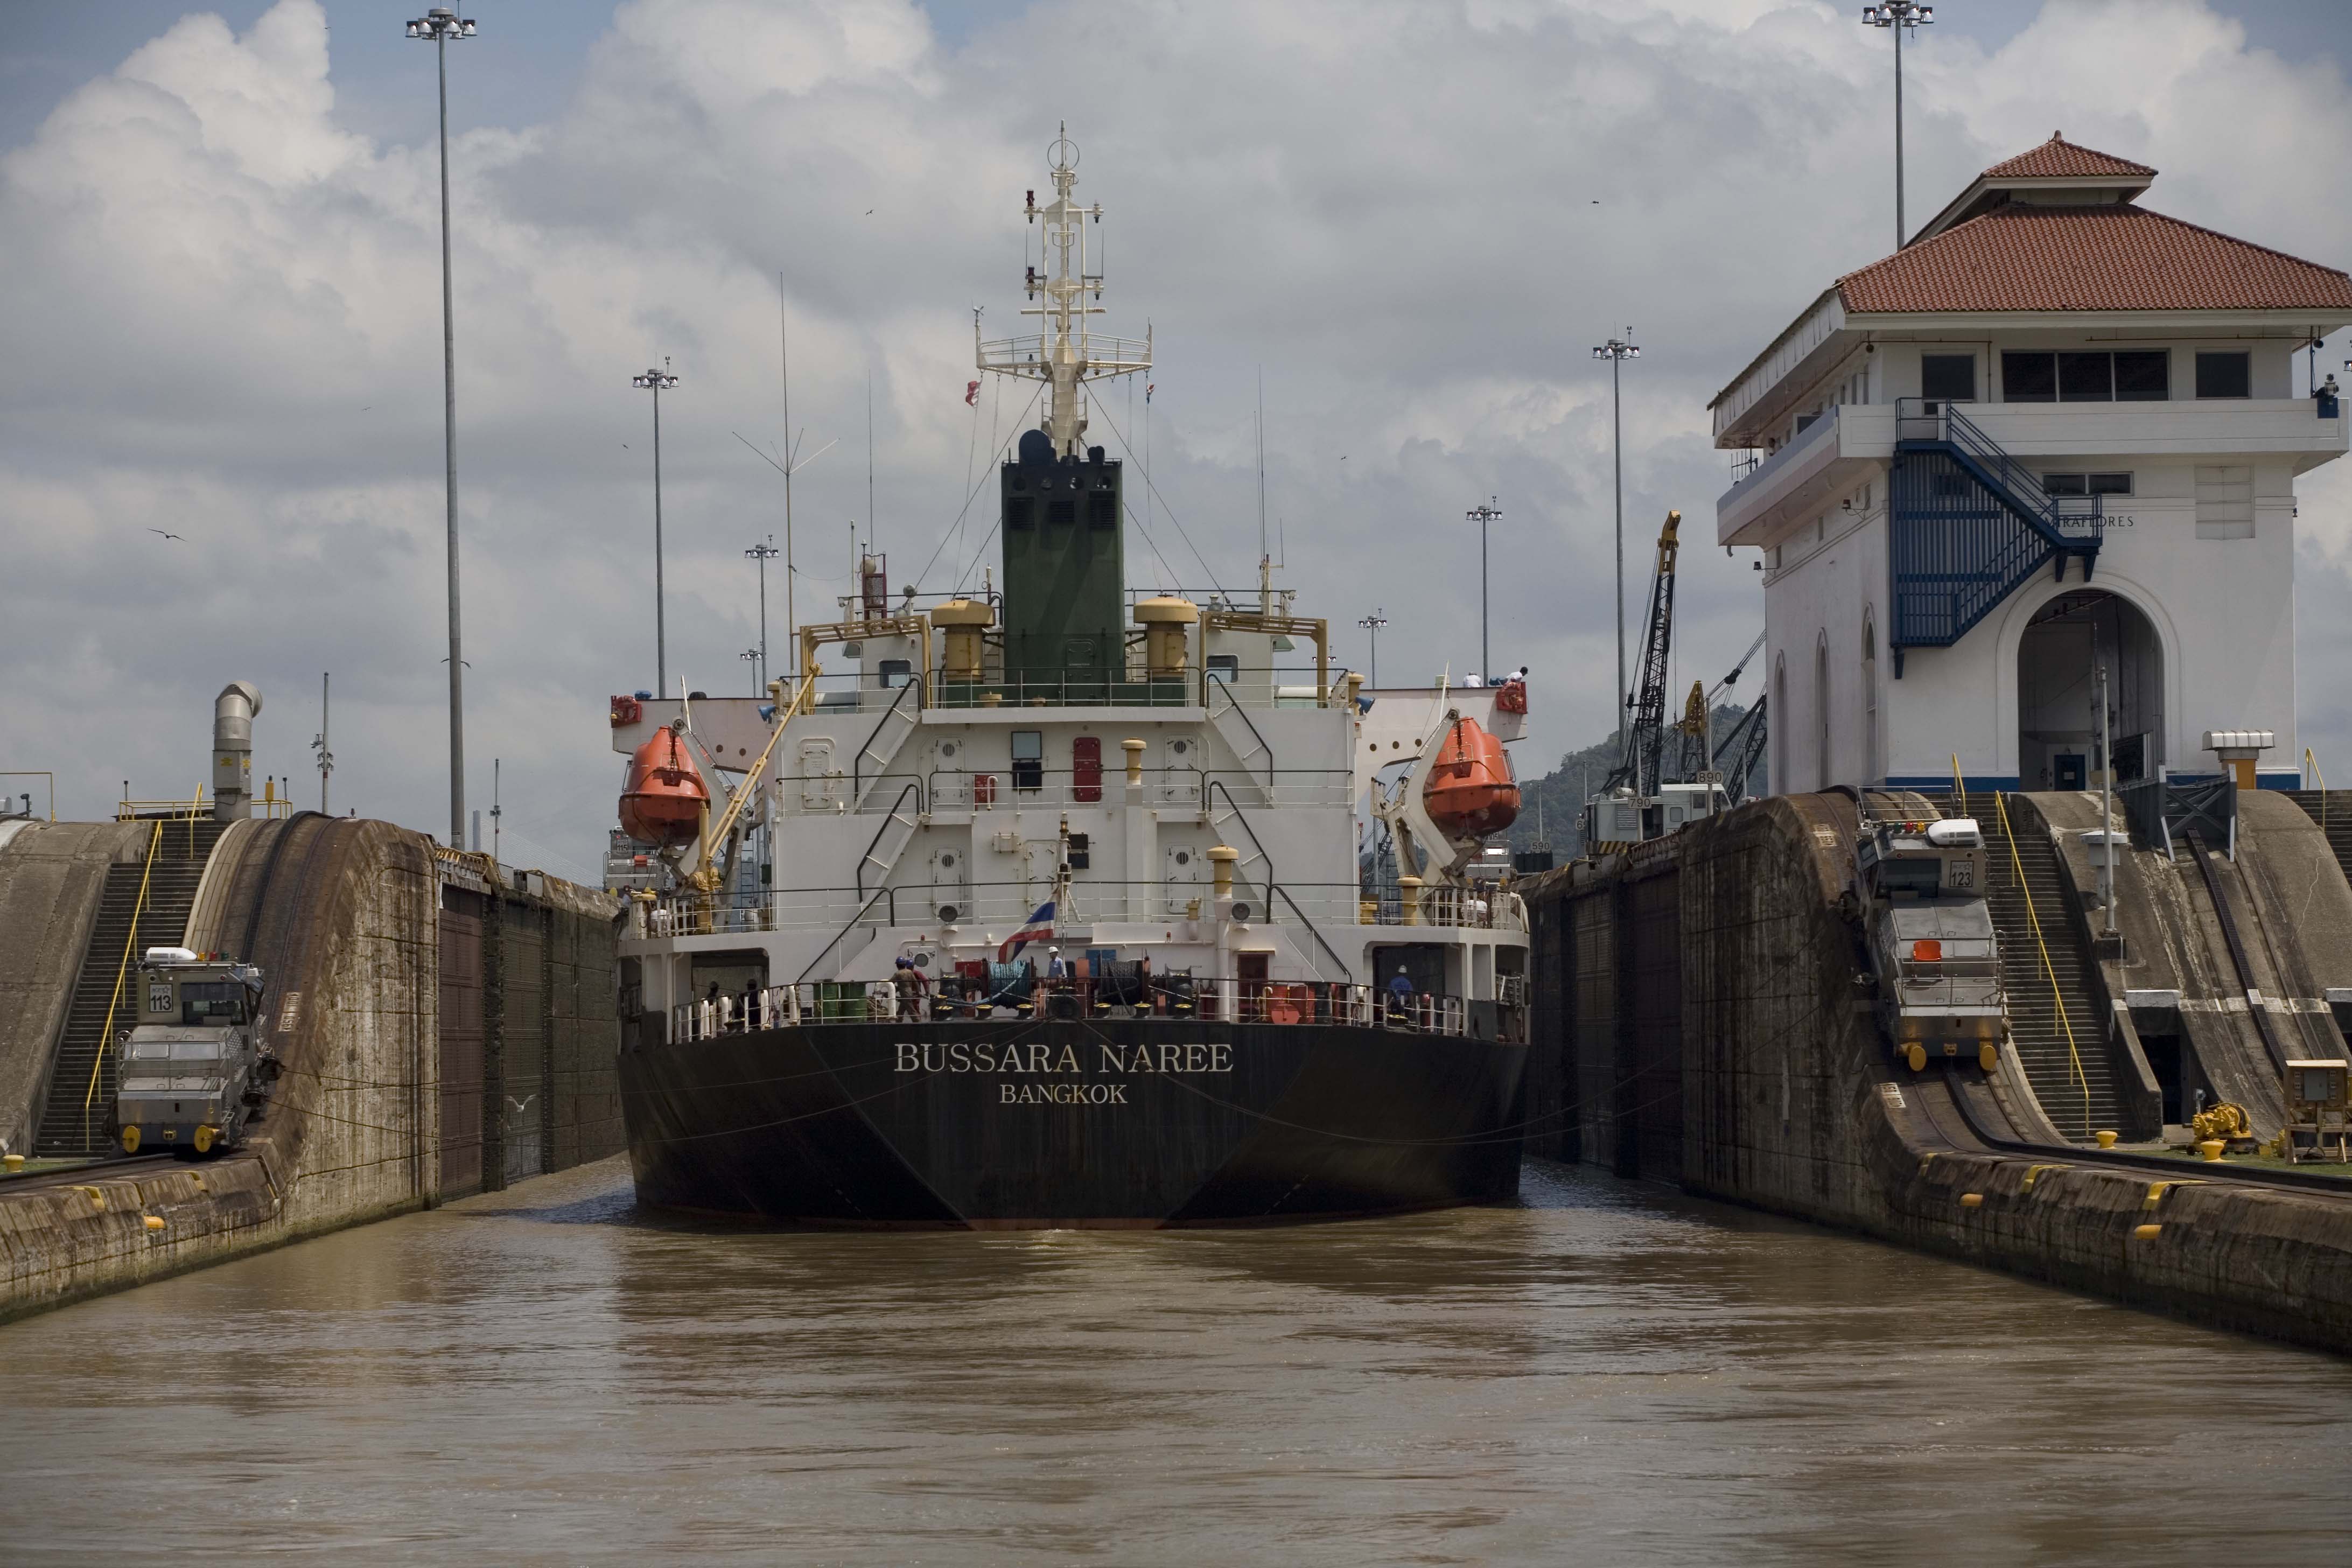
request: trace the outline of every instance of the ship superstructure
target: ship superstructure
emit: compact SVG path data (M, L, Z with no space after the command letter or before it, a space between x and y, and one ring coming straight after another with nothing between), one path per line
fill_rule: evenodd
M1024 277L1041 332L975 345L980 369L1042 382L1043 416L999 469L1001 572L975 592L891 598L879 561L869 561L842 621L798 628L798 673L759 700L614 700L613 744L633 758L624 820L647 823L656 886L634 890L624 952L626 1103L640 1192L652 1202L849 1223L1133 1224L1308 1216L1493 1198L1515 1190L1528 949L1517 896L1465 873L1517 805L1504 746L1524 722L1525 686L1371 690L1331 662L1327 626L1263 574L1254 595L1129 585L1122 463L1087 443L1087 383L1149 368L1152 344L1091 331L1105 284L1083 237L1101 209L1076 202L1076 149L1055 143L1052 201L1023 209L1045 228L1046 267ZM1393 886L1366 889L1358 853L1375 833L1396 852Z

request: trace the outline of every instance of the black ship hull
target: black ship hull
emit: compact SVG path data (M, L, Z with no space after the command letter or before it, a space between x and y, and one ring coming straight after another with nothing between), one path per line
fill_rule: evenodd
M1517 1193L1525 1045L1367 1027L1149 1020L818 1024L623 1049L619 1073L637 1196L646 1205L809 1225L994 1228L1118 1227L1295 1222L1508 1200Z

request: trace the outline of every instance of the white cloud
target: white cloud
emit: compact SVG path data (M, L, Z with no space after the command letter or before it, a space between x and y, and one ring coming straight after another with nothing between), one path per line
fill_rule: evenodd
M1726 469L1707 442L1705 399L1835 275L1883 253L1890 223L1885 44L1842 7L1812 3L1118 5L1049 0L942 48L913 5L632 0L591 53L568 108L549 122L452 142L471 795L487 805L490 757L503 757L510 823L585 870L612 805L604 697L651 682L649 408L626 376L669 354L685 384L663 403L671 665L710 690L741 688L756 617L746 544L782 524L773 475L732 437L777 438L777 272L792 297L795 416L829 451L799 490L804 613L843 588L848 520L867 518L864 403L872 374L879 535L902 579L929 558L967 491L971 306L1010 331L1025 228L1017 213L1059 119L1085 148L1083 196L1105 203L1111 331L1158 330L1153 478L1224 581L1247 581L1257 542L1251 384L1265 366L1269 497L1296 576L1354 653L1356 616L1384 605L1383 676L1465 667L1476 651L1476 544L1464 509L1496 493L1496 656L1539 670L1535 758L1604 730L1611 699L1609 395L1589 346L1631 322L1645 356L1626 373L1626 533L1636 563L1668 505L1705 519ZM231 677L263 684L262 765L304 776L319 669L336 670L340 799L430 829L446 822L437 161L432 144L381 146L339 124L323 17L310 0L284 0L245 36L191 16L74 95L0 164L0 263L22 308L8 314L0 536L10 584L0 668L13 728L66 775L66 806L94 815L128 773L142 794L194 784L212 692ZM2189 4L2060 6L1992 54L1944 39L1909 57L1914 221L1979 168L2055 130L2164 169L2150 205L2327 261L2352 254L2341 121L2347 94L2335 69L2245 51L2237 27ZM1748 563L1687 553L1685 679L1727 667L1761 616ZM2306 490L2303 625L2340 624L2352 605L2352 483L2331 471ZM1130 552L1139 582L1202 570L1166 519ZM2314 731L2352 759L2352 710L2308 677ZM452 94L469 91L467 52L529 46L488 35L451 52ZM1132 416L1115 388L1097 434ZM1024 393L979 409L1010 426Z

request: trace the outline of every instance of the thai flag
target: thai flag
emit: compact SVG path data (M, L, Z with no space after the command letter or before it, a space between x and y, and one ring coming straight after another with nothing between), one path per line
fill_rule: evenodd
M1030 942L1053 939L1055 901L1049 900L1034 911L1025 923L1001 944L998 956L1001 963L1009 963L1023 946Z
M1145 403L1150 404L1156 390L1156 384L1147 384Z
M978 380L968 382L965 400L968 405L976 406L977 395L982 384Z

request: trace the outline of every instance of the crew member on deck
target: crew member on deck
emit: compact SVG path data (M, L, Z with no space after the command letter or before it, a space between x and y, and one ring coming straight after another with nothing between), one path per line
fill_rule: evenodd
M901 956L896 960L893 982L897 995L898 1021L920 1021L922 1016L920 1003L921 981L910 959Z

